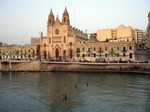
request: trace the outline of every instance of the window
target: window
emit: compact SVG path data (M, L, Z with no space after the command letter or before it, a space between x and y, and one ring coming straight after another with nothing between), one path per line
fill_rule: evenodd
M96 51L96 48L94 46L93 50Z
M118 57L121 55L118 53L115 55Z
M111 47L111 51L113 51L113 47Z
M107 47L105 47L105 51L107 51Z
M82 51L84 51L85 50L83 46Z
M107 53L106 52L105 57L107 57Z
M114 55L113 53L110 54L112 58Z
M103 55L99 54L100 57Z
M80 57L80 54L77 54L77 57Z
M64 35L64 43L66 43L66 37Z
M56 35L58 35L60 31L58 30L60 29L56 29L55 32Z
M132 58L132 53L130 53L129 56L129 58Z
M123 51L126 51L126 49L127 48L123 47Z
M117 47L117 50L119 50L119 47Z
M126 55L124 52L123 54L124 58Z
M80 53L80 47L79 49L78 47L76 52L79 53Z
M132 46L130 46L130 50L132 50Z
M66 22L66 17L64 17L64 22Z
M102 48L99 48L99 51L102 52Z
M90 54L88 54L88 57L90 57Z
M96 57L96 54L94 52L94 57Z
M88 52L92 51L91 50L91 48L88 48Z
M85 54L82 54L83 59L85 56Z

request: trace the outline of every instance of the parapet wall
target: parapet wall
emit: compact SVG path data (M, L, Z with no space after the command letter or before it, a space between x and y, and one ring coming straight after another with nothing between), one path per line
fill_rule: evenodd
M22 62L18 61L14 62L10 62L6 61L7 62L0 62L0 71L39 71L40 69L40 63L37 61L28 61Z
M42 65L42 69L40 70L45 71L51 71L56 72L60 71L67 72L65 71L70 72L129 72L133 73L131 72L140 73L150 73L150 64L146 64L142 63L136 64L132 63L131 65L131 63L115 64L114 63L108 64L90 63L60 63L62 64L58 63L43 63Z
M51 63L46 62L34 61L32 62L12 62L10 67L10 63L8 63L4 62L0 64L0 71L33 71L40 71L57 72L129 72L134 73L132 72L139 73L146 73L150 74L150 64L146 63L124 63L120 64L116 63L97 63L72 63L66 62L68 63L56 62Z

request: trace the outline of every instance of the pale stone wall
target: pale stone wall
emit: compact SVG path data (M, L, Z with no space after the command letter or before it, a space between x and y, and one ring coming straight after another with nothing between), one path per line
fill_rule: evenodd
M124 37L122 38L127 37L133 37L133 32L131 27L125 27L124 25L120 25L117 29L117 37Z
M107 29L103 29L97 30L97 39L100 41L106 41L108 39L114 39L128 41L132 41L133 39L134 37L135 39L135 32L133 28L129 26L128 27L123 25L119 25L121 26L118 26L118 28Z
M33 62L12 62L11 67L11 69L8 68L10 68L9 63L3 62L0 63L1 68L0 71L33 71L46 71L61 72L59 71L68 72L129 72L134 73L132 72L139 73L150 73L150 68L149 64L139 63L138 64L136 63L117 64L108 64L102 63L104 64L96 63L65 63L53 62L55 63L45 62L35 61Z
M53 63L49 64L47 63L43 63L43 71L51 71L55 72L62 71L67 72L65 71L70 72L129 72L134 73L132 72L139 73L148 73L149 75L150 71L150 66L147 65L149 64L131 64L133 63L127 64L105 64L89 63L90 64L86 63L60 63L62 64L58 63Z
M31 37L31 45L40 45L40 37Z
M111 39L112 38L112 34L111 29L100 29L102 30L97 30L97 39L100 41L106 41L106 39Z
M0 62L0 67L1 65L0 71L40 71L40 62L38 61L27 61L21 62L17 61L19 62L15 61L17 62L12 61L10 62Z

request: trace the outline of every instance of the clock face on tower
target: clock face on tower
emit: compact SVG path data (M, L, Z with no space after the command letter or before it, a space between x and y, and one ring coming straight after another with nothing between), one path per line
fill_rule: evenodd
M60 33L59 29L56 29L55 32L56 36L57 35Z

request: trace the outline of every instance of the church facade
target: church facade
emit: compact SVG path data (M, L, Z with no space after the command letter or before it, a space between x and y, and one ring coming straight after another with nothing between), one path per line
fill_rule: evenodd
M83 32L76 28L71 26L70 23L69 15L66 6L62 16L62 20L60 21L58 16L57 14L56 20L53 13L51 9L50 13L48 17L47 26L47 35L45 38L41 32L40 43L40 51L41 57L42 59L59 60L75 60L75 46L78 41L85 41L89 38L87 38L87 34L83 33Z

